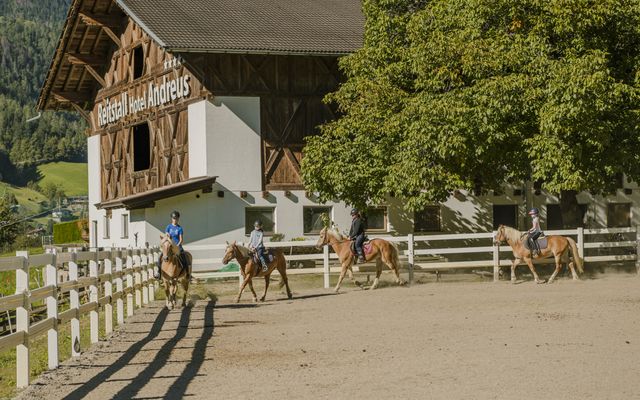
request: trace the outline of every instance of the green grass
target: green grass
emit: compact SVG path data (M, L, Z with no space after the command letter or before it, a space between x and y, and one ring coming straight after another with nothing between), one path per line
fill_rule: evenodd
M6 192L15 195L16 199L26 214L31 215L36 213L40 210L40 206L39 202L46 201L46 198L40 193L25 187L16 187L0 181L0 195L2 195Z
M87 163L56 162L38 166L38 171L42 174L43 178L38 182L41 186L49 182L62 186L68 196L88 195L88 178Z

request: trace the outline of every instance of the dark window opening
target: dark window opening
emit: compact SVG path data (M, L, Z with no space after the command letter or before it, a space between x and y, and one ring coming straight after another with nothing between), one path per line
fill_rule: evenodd
M364 215L366 219L366 226L367 230L372 231L386 232L388 230L388 226L387 207L372 207L367 209Z
M517 228L517 205L493 205L493 229L497 229L500 225L504 225L518 229Z
M627 227L631 226L631 203L609 203L607 209L607 226L610 228Z
M331 217L331 207L303 207L303 228L304 234L317 234L323 229L324 225L324 216Z
M144 70L144 52L142 46L139 46L133 49L133 79L137 79L143 76Z
M559 230L564 229L564 223L561 208L559 204L547 204L546 209L546 223L547 229L552 230ZM584 227L585 223L585 216L587 211L588 205L586 204L579 204L580 213L580 217L579 221L578 226L568 226L567 229L574 229L580 227Z
M414 232L436 232L441 231L441 219L440 206L426 206L423 210L414 212Z
M248 236L254 229L254 222L258 220L262 221L262 227L265 235L273 235L275 232L275 223L274 208L251 208L247 207L249 208L245 208L245 232Z
M141 171L149 169L151 160L150 135L149 127L147 123L141 124L133 127L133 149L134 171Z

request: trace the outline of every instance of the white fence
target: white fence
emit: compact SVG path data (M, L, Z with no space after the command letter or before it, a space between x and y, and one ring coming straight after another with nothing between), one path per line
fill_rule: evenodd
M76 357L80 351L80 317L89 313L91 344L99 341L99 311L104 310L105 332L109 335L113 330L113 307L115 303L117 325L124 323L126 303L126 316L132 316L136 309L154 300L156 284L152 272L153 265L158 255L158 249L140 249L136 250L75 252L30 255L26 252L17 252L16 257L0 258L0 271L16 271L16 294L0 298L0 312L16 311L16 332L0 337L0 352L16 347L17 375L17 387L22 388L29 384L30 369L29 360L29 342L46 333L48 337L48 368L53 369L59 366L58 345L59 326L70 321L71 345L71 354ZM32 290L29 286L30 270L43 267L45 272L45 286ZM31 305L40 301L46 302L47 317L32 324ZM86 264L88 272L85 276L80 276L79 263ZM88 300L81 304L81 289L85 289ZM68 272L68 279L60 279L62 271ZM63 298L68 295L68 302Z
M493 244L494 231L481 233L420 235L395 236L382 238L396 243L406 249L401 251L401 259L404 271L408 272L409 282L413 281L415 272L421 271L429 272L453 269L478 268L493 268L493 281L498 281L500 267L511 265L513 257L506 254L512 251L506 243L501 246ZM545 231L546 235L575 236L580 256L585 262L636 261L636 266L640 272L640 233L636 228L578 229ZM330 273L338 273L341 269L339 265L331 266L331 260L337 260L337 255L330 252L329 246L324 246L321 252L308 254L284 255L288 261L307 260L322 260L322 268L289 269L287 274L315 274L322 273L324 277L324 287L329 288ZM198 279L240 277L239 272L215 272L222 263L222 259L213 257L194 257L194 274ZM267 247L284 249L298 247L316 247L316 241L303 241L264 243ZM223 243L212 245L187 245L186 250L196 253L200 251L217 251L222 253L226 247ZM585 249L598 249L602 250L625 249L634 254L610 255L585 255ZM588 241L584 238L594 237L600 235L622 235L633 236L633 240ZM462 254L470 255L467 260L453 261L438 257L445 257L449 255L457 256ZM470 241L483 242L481 246L472 247L464 243ZM370 271L370 267L361 267L355 266L354 273L362 270ZM552 258L537 261L536 264L554 262ZM423 256L435 256L429 260L425 260ZM438 247L439 242L446 244Z

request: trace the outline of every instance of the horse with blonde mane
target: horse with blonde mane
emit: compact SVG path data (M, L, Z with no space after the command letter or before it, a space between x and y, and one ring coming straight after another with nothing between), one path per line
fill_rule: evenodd
M173 241L169 235L165 233L160 236L161 240L162 259L161 268L161 276L165 290L166 300L166 307L170 310L174 308L176 304L177 283L180 282L183 288L182 308L187 305L186 299L189 286L188 266L181 266L180 260L180 249ZM185 252L188 264L191 265L192 257L190 253Z
M369 242L371 250L368 254L365 252L365 261L369 262L376 261L376 277L370 289L375 289L377 288L382 270L381 262L387 265L394 273L396 278L396 283L403 286L406 282L401 279L399 275L399 267L400 265L397 246L393 243L383 239L374 239ZM347 271L353 280L353 274L351 268L355 261L356 257L351 250L352 241L343 237L337 230L326 227L321 230L316 247L320 248L328 243L337 255L340 261L342 268L337 284L334 290L338 292Z
M563 256L570 251L573 259L568 265L571 271L573 280L577 280L578 276L574 267L574 262L581 274L583 271L583 263L578 252L576 243L572 238L557 235L547 236L547 247L541 250L536 257L532 257L532 252L525 247L526 234L523 235L519 230L500 224L493 240L496 244L505 241L511 246L515 258L511 267L511 281L515 283L516 279L515 269L522 259L525 261L532 273L536 283L544 283L544 280L540 280L533 264L533 259L540 259L554 257L556 266L555 270L549 279L548 283L552 283L561 269Z
M254 302L258 301L252 282L253 277L264 277L265 281L265 287L263 295L260 299L263 303L265 300L270 281L270 276L276 268L281 276L280 287L286 286L287 298L292 299L292 294L288 284L288 280L286 272L286 261L283 252L279 249L271 249L269 250L273 256L273 261L268 263L268 268L266 272L262 270L260 263L256 263L249 251L245 246L238 245L235 241L231 243L227 242L227 247L222 261L225 265L234 258L238 261L243 279L236 301L238 303L245 288L248 285L253 295Z

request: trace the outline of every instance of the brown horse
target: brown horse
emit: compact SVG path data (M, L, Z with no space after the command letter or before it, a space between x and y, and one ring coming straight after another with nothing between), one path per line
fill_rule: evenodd
M393 243L382 239L374 239L370 241L371 251L369 254L365 254L365 261L376 261L376 277L370 289L375 289L378 285L382 269L381 261L389 267L394 272L396 279L396 283L403 285L406 283L399 277L399 265L398 250ZM341 273L334 291L338 292L345 275L348 271L353 277L351 268L355 261L355 257L351 250L351 240L346 239L336 230L325 227L321 231L317 246L319 248L327 244L331 245L334 251L338 255L342 268Z
M253 296L255 302L257 302L257 295L253 287L252 282L253 277L263 276L265 280L265 286L264 293L259 301L265 301L266 296L270 281L270 275L276 268L281 276L280 287L285 286L288 298L292 299L292 294L288 284L288 279L286 273L286 262L283 252L278 249L270 249L274 259L268 265L267 272L263 271L259 263L255 263L250 254L249 249L239 245L235 241L231 243L227 242L227 246L225 254L222 261L226 265L231 259L236 259L240 266L240 270L243 277L243 282L235 302L239 302L244 289L248 284Z
M573 260L568 263L572 274L573 280L577 280L578 276L574 267L574 261L580 273L584 273L582 260L579 255L576 243L572 238L557 235L547 236L548 245L534 258L541 259L554 256L556 266L555 270L549 279L548 283L552 283L562 267L561 258L570 250ZM504 225L500 225L495 235L494 240L495 244L505 241L511 246L515 258L511 267L511 281L515 283L516 279L515 270L520 261L524 259L532 273L536 283L544 283L544 280L540 280L534 266L531 251L525 248L524 243L526 236L516 229Z
M180 255L180 250L177 245L173 242L168 234L161 234L162 261L161 266L161 274L166 296L166 307L170 310L174 308L176 304L177 283L180 282L184 292L182 302L182 307L187 305L186 299L189 286L188 271L188 266L184 268L180 267L179 259ZM189 266L193 260L191 254L187 252L186 256Z

